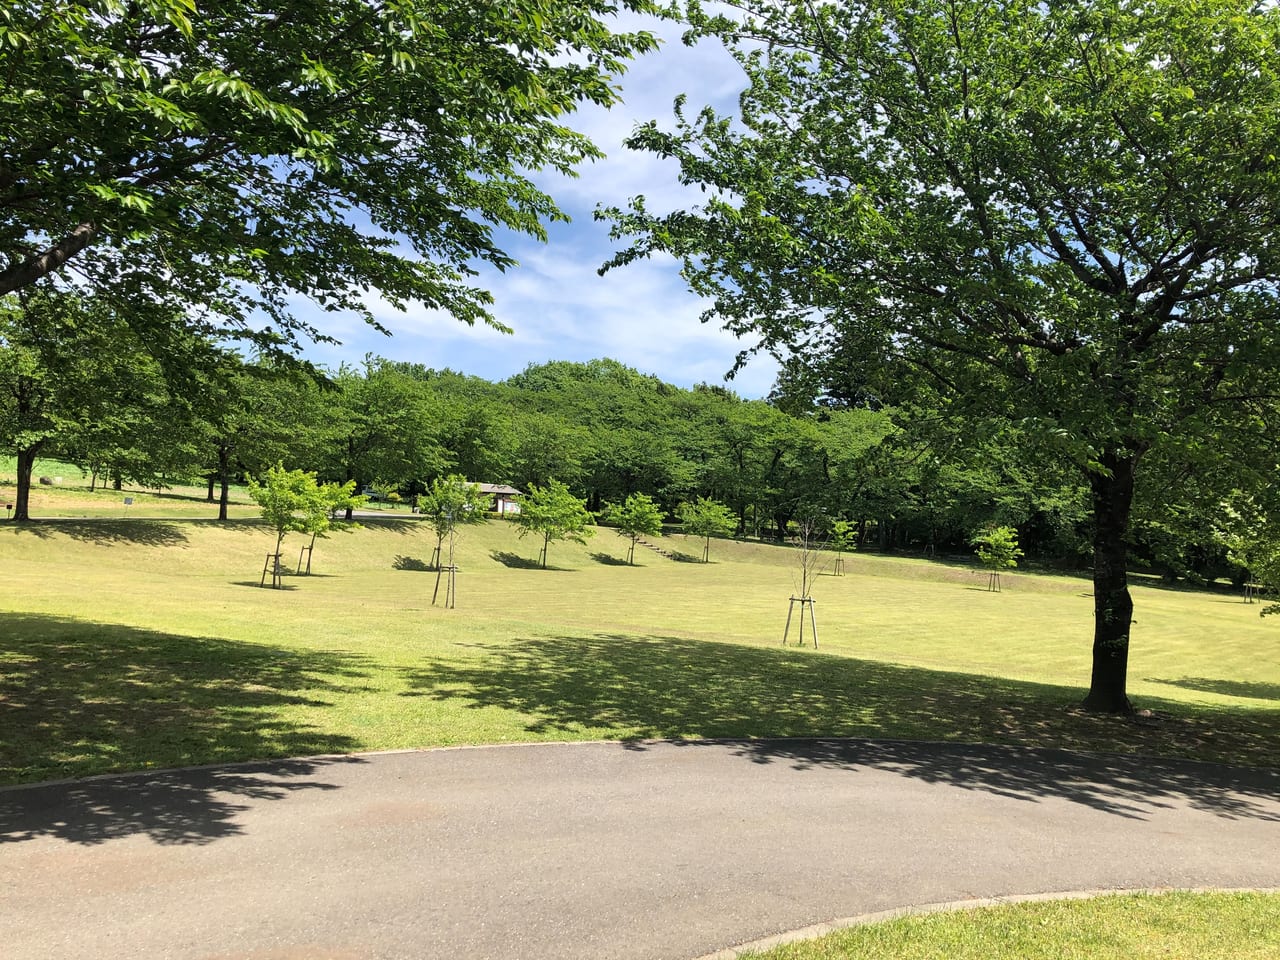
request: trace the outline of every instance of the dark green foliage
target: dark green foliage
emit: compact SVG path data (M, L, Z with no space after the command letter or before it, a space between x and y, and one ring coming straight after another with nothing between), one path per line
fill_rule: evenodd
M657 536L662 530L662 513L653 500L644 494L631 494L621 506L609 506L604 512L604 521L617 528L618 533L629 540L629 545L627 561L628 565L634 565L634 556L636 543L645 536Z
M1280 366L1276 295L1280 280L1280 109L1280 10L1239 0L1152 3L929 0L909 5L752 0L713 13L695 0L680 6L695 36L721 39L742 67L748 81L737 116L688 115L679 100L674 132L649 123L636 131L630 145L679 163L681 180L707 191L703 206L655 216L639 197L628 211L606 211L618 236L634 241L608 267L663 253L676 256L693 291L715 302L707 316L772 351L793 357L782 387L789 405L806 390L846 402L893 405L912 419L944 416L967 427L1002 421L1027 437L1017 465L1028 468L1032 450L1043 450L1085 487L1094 562L1095 640L1088 708L1127 713L1126 676L1132 605L1126 578L1138 486L1147 459L1195 465L1212 446L1235 448L1251 431L1222 429L1232 417L1247 423L1271 403Z
M595 532L589 528L593 518L587 510L584 502L573 495L563 483L552 479L543 487L531 486L527 494L519 499L520 512L513 516L520 538L532 533L541 537L540 563L544 569L547 565L547 552L550 542L564 538L583 543Z
M563 120L579 104L611 105L619 98L614 79L631 56L656 46L651 35L610 32L613 13L648 9L646 0L550 0L533 4L436 4L418 0L372 5L359 0L288 4L243 0L219 3L16 0L0 8L0 295L73 268L118 300L118 306L160 299L174 308L168 326L249 337L273 350L322 334L291 317L288 299L303 294L327 310L350 310L377 325L365 293L374 289L395 306L415 302L446 311L465 323L496 323L487 309L491 296L468 283L478 260L504 269L514 262L496 243L499 228L542 237L545 222L564 216L527 173L537 169L569 170L600 152Z

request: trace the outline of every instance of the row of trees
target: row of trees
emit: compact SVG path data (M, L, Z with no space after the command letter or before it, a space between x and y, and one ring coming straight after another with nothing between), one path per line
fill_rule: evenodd
M995 526L1014 526L1030 558L1074 567L1090 552L1089 485L1030 427L938 409L931 414L881 405L875 398L816 397L784 375L770 401L746 401L719 387L678 388L609 360L539 364L501 383L382 359L312 375L296 365L248 361L192 338L175 357L181 373L165 369L123 322L88 301L31 296L0 311L0 444L19 458L15 517L26 518L31 466L38 454L65 458L102 482L156 485L200 479L224 518L231 483L282 462L314 472L325 481L398 490L408 499L426 493L432 480L451 474L528 489L558 480L596 512L642 493L667 517L697 524L699 498L724 504L731 516L711 530L783 539L798 516L814 515L848 523L851 545L963 553L973 532ZM1190 469L1178 460L1153 457L1136 489L1130 536L1135 558L1170 577L1244 577L1251 566L1241 538L1252 541L1271 505L1265 449Z
M602 213L631 244L610 265L668 253L720 323L789 360L785 397L823 392L865 415L867 404L893 406L912 433L876 438L805 416L775 433L771 412L735 410L705 459L659 432L644 450L630 445L643 431L598 435L591 460L557 426L595 423L554 414L549 445L526 451L528 470L561 477L597 503L632 491L669 499L673 490L712 494L735 508L740 526L772 523L779 534L812 503L844 516L874 516L885 541L947 537L967 478L993 472L978 499L1011 515L1030 549L1056 512L1093 557L1096 635L1088 707L1124 711L1131 606L1126 571L1135 552L1170 562L1221 551L1214 520L1237 490L1273 516L1265 500L1280 354L1275 328L1280 289L1279 10L1253 1L928 0L906 5L757 0L714 6L673 0L662 9L688 23L690 39L721 41L741 64L746 85L735 116L677 113L674 131L645 125L630 144L675 162L681 182L703 188L703 205L654 215L643 201ZM66 341L85 336L83 293L106 330L114 316L213 395L234 380L205 377L207 344L241 334L271 352L311 334L287 309L294 294L374 320L364 291L444 309L466 322L492 322L486 293L466 285L476 260L507 267L495 228L538 235L559 212L526 171L568 170L597 151L561 120L576 104L615 102L614 76L654 38L609 30L616 10L655 11L649 0L547 0L534 5L327 4L289 10L242 0L196 10L188 1L24 0L0 8L0 296L13 292L32 341L6 367L16 410L10 445L24 463L78 431L84 461L137 441L166 411L127 424L92 391L50 416L30 363L52 331L55 396L89 380ZM379 450L377 425L355 410L323 471L349 481L380 457L419 478L445 468L425 461L445 449L459 466L492 452L462 436ZM232 405L199 413L222 452L213 480L231 475L260 408ZM102 370L128 381L135 367Z

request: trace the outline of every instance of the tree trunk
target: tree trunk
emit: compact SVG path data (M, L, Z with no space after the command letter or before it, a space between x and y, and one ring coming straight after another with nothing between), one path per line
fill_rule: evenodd
M1108 469L1109 475L1090 475L1094 516L1094 572L1095 628L1092 675L1089 692L1082 704L1086 709L1098 712L1130 714L1134 711L1126 692L1129 639L1133 605L1127 585L1128 530L1133 494L1137 455L1129 452L1109 452L1102 457L1102 465Z
M112 474L112 488L116 491L122 491L122 476L119 470L115 470Z
M230 448L225 444L218 447L218 477L220 484L220 489L218 517L218 521L226 521L228 517L229 489L230 458L231 454ZM209 486L212 492L212 480Z
M217 480L217 475L214 473L210 473L207 478L207 502L211 503L215 502L215 484Z
M13 520L18 521L29 521L29 499L32 474L39 445L17 450L17 461L16 498L15 497Z

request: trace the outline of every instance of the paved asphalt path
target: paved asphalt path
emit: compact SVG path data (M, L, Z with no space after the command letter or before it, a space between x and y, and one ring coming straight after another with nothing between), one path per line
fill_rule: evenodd
M0 958L271 958L695 958L741 942L842 917L915 904L1068 890L1173 886L1280 887L1280 774L1191 764L999 748L845 741L540 745L442 750L233 766L0 790Z

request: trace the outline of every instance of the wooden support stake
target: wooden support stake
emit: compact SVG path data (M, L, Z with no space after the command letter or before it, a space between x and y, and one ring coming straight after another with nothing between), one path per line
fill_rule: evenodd
M791 596L790 601L788 615L782 643L786 645L789 634L789 630L796 603L800 604L798 645L803 646L803 633L805 610L807 605L810 615L810 622L814 648L818 649L818 637L816 627L816 617L815 602L812 597L797 597Z
M272 588L280 588L282 585L282 578L283 572L281 562L281 554L277 553L268 553L264 563L264 567L260 583L260 587L264 586L268 571L270 571L272 579Z
M445 565L437 568L437 576L433 593L432 602L433 606L437 603L442 576L446 574L445 581L445 589L444 608L449 609L456 607L456 573L458 569L456 565Z

